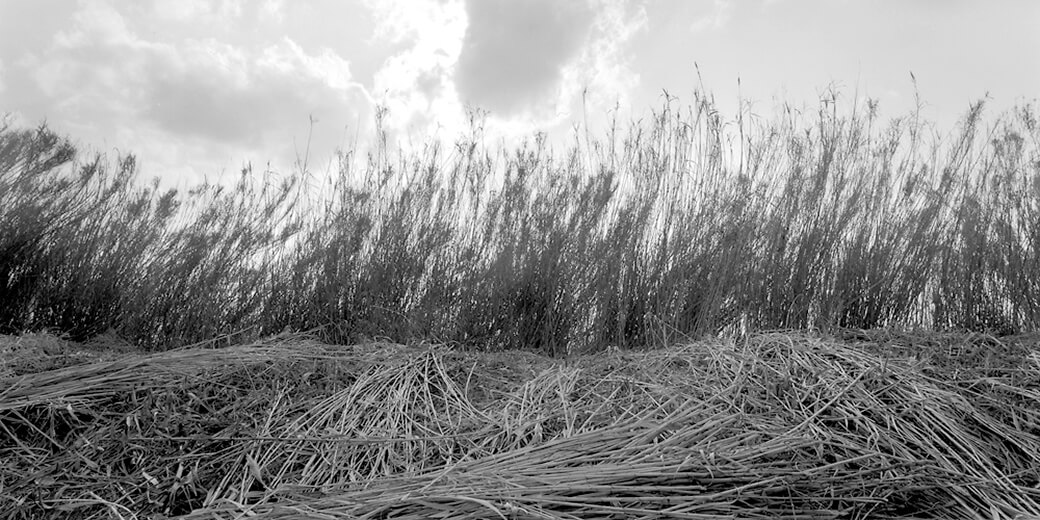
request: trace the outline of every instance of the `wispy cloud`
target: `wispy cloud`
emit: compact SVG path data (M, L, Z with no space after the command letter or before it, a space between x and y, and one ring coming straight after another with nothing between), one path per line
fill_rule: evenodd
M721 28L728 24L731 19L733 9L732 0L712 0L711 4L707 11L699 14L693 21L690 26L691 32L696 33L708 30Z
M591 34L578 59L565 68L563 97L577 102L586 92L593 106L608 107L617 103L628 104L641 80L632 63L632 41L635 36L648 28L648 15L642 2L630 2L623 0L594 0L593 5L597 14L593 21Z

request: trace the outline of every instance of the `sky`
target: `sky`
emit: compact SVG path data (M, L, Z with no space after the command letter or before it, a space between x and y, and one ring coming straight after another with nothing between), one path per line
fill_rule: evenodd
M752 112L768 115L781 103L812 107L823 92L836 87L844 97L878 100L883 116L902 116L914 107L915 91L924 103L923 114L941 129L951 127L972 102L988 96L991 113L1034 101L1040 96L1040 2L1033 0L80 0L0 0L0 113L18 125L36 126L43 121L88 151L136 154L143 176L182 186L234 176L248 161L257 170L292 171L298 158L307 157L310 169L330 169L336 150L364 149L374 141L377 107L384 107L383 126L392 141L408 149L435 140L450 143L467 132L474 108L485 114L484 130L493 141L510 145L538 131L561 137L587 121L595 133L615 111L622 122L641 118L663 103L663 91L688 104L699 87L714 95L724 116L735 117L741 99L749 102Z

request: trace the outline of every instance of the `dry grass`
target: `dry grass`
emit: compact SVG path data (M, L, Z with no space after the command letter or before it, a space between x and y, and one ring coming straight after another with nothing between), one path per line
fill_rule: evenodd
M44 127L28 132L0 125L0 335L0 462L0 507L5 518L85 517L284 518L1026 518L1040 514L1040 357L1034 332L1040 318L1040 126L1029 104L984 125L981 102L944 141L914 114L882 124L871 100L840 110L834 94L809 115L784 106L771 118L723 121L707 95L697 93L693 107L678 109L671 98L648 119L556 155L540 137L511 151L488 151L477 132L449 153L435 146L407 158L382 141L364 162L345 161L331 186L308 186L310 172L254 179L248 167L232 189L209 184L181 193L141 185L134 158L78 160L73 146ZM824 330L838 338L762 330ZM270 336L283 329L313 331L308 335ZM51 329L60 337L21 333Z
M485 147L478 129L450 151L434 145L405 157L382 138L366 160L343 161L335 181L320 186L310 172L255 175L249 167L231 189L207 183L180 194L141 185L134 158L77 160L72 146L45 128L27 132L0 126L0 334L53 329L80 341L112 329L135 343L160 351L236 332L254 339L282 331L321 328L337 343L383 336L404 343L428 340L480 349L532 349L552 355L670 344L685 338L760 330L908 327L1005 335L1037 330L1040 307L1040 126L1031 104L987 120L981 103L972 106L959 126L943 136L913 113L884 123L873 101L842 103L832 93L814 111L782 106L770 117L723 120L707 95L697 93L690 108L669 99L652 116L559 153L539 137L510 151Z
M525 352L472 353L426 344L327 345L305 335L285 335L258 342L217 348L210 344L156 354L130 353L91 363L74 343L61 355L65 366L3 379L0 394L0 505L4 518L242 518L788 518L1030 518L1040 515L1040 363L1036 338L1003 341L990 337L844 331L845 339L794 333L758 334L741 341L704 340L646 352L619 351L556 360ZM985 366L974 362L982 351L991 353Z

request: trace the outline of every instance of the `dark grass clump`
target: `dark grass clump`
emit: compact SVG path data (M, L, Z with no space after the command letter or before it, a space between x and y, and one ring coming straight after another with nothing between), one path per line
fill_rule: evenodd
M1040 363L1035 342L1005 343L975 336L934 338L848 331L849 340L793 333L756 334L743 340L693 342L641 353L619 350L562 361L526 352L473 353L432 345L371 344L333 347L299 334L218 349L207 345L155 354L129 353L98 362L91 355L59 368L8 379L0 394L0 518L242 518L742 518L975 518L1020 519L1040 516ZM990 350L1000 347L985 369L949 360L951 349ZM83 355L71 342L63 356Z

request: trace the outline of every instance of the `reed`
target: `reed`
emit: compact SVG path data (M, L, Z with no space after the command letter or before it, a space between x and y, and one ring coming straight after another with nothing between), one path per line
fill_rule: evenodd
M1036 329L1040 308L1040 133L1031 104L987 120L980 101L945 139L915 113L883 122L873 101L840 104L835 93L807 113L781 105L771 117L723 120L708 96L698 93L689 107L670 99L648 117L557 153L540 135L510 150L483 147L479 129L449 150L433 144L408 156L382 138L363 160L342 160L339 177L315 190L308 170L282 177L245 168L234 187L205 184L180 193L140 182L134 157L79 159L70 143L43 126L34 130L0 128L0 332L51 329L81 340L110 329L138 343L162 350L238 331L259 337L283 330L321 329L330 341L383 337L403 342L428 339L481 349L526 348L552 354L669 344L680 338L774 329L923 328L1008 334Z

